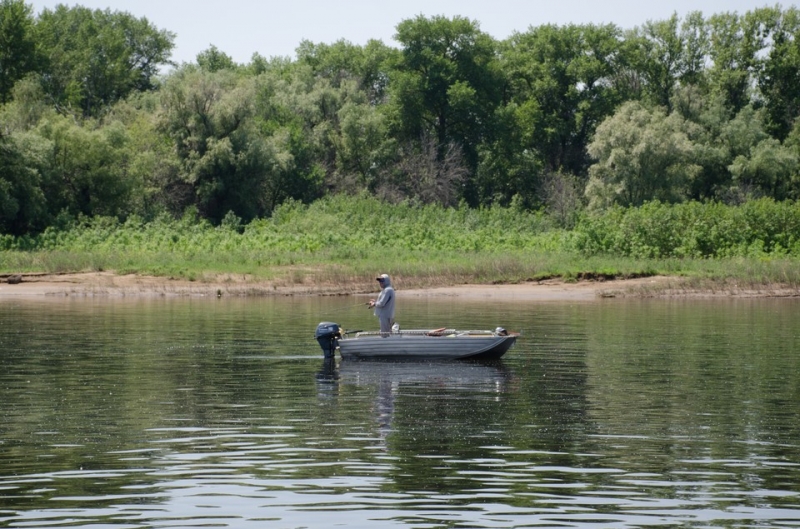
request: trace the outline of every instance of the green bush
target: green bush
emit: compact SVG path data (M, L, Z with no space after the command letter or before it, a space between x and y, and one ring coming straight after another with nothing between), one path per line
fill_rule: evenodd
M718 203L706 203L692 202L670 205L657 202L649 202L640 207L614 207L598 215L586 215L579 222L570 238L573 247L586 254L609 254L639 258L708 258L778 256L800 256L800 203L793 201L777 202L767 197L737 206L730 206Z
M232 273L263 277L286 273L285 266L303 269L295 274L314 274L334 270L339 275L372 273L379 267L419 277L447 276L454 282L465 280L514 281L558 275L575 278L681 272L743 257L749 262L788 259L791 263L800 253L800 204L763 199L736 206L695 202L673 205L654 202L631 208L614 207L599 215L583 216L573 231L558 230L545 215L500 207L473 209L462 206L455 208L408 203L390 204L365 196L355 197L335 196L308 205L290 201L276 209L273 217L241 224L234 217L217 227L190 214L178 220L163 216L148 222L133 216L123 222L110 217L82 218L61 230L49 228L36 237L0 236L0 270L56 271L111 270L201 279L203 274Z
M503 251L535 248L542 243L542 235L552 231L552 225L543 214L520 212L512 209L497 207L474 210L463 206L453 209L433 205L389 204L370 197L351 197L339 196L320 200L309 205L291 201L279 207L270 219L256 219L244 227L232 218L218 227L189 217L179 220L160 218L148 223L134 216L123 222L111 217L84 218L65 231L49 228L35 238L17 238L5 236L0 242L5 250L62 250L80 252L175 252L181 254L226 254L231 252L314 253L336 251L344 247L357 250L388 248L396 250Z

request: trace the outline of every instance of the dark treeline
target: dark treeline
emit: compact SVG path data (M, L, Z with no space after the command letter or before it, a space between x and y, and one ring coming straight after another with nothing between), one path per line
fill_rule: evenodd
M480 30L479 22L463 18L421 17L400 21L395 30L399 49L374 40L361 47L343 40L330 44L300 42L295 58L266 58L256 53L248 64L238 64L213 45L190 64L170 64L175 35L127 13L61 5L37 14L23 0L0 0L0 233L16 235L36 233L83 216L153 217L195 215L219 224L227 217L243 222L268 216L287 199L309 202L333 193L366 193L391 201L544 209L569 227L580 211L658 202L715 201L736 205L751 198L800 199L800 10L766 7L745 13L689 14L625 29L610 25L541 25L499 41Z

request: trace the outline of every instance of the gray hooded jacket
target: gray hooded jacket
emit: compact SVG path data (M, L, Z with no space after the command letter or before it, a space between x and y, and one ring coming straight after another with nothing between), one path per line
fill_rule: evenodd
M395 291L392 285L391 280L388 275L384 275L383 287L374 305L375 309L374 314L379 317L386 317L393 321L395 314Z

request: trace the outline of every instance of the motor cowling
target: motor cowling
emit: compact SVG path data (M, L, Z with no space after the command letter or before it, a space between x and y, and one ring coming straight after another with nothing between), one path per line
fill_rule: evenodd
M315 337L317 340L323 351L325 359L334 357L336 348L338 344L337 340L341 337L341 328L337 323L331 322L322 322L318 324L315 333Z

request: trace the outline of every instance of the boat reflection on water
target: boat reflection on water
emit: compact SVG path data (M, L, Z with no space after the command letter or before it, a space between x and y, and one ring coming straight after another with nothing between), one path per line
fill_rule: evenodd
M379 386L387 383L398 386L406 384L423 385L433 385L450 390L464 390L502 393L512 378L511 373L499 360L482 362L420 361L346 361L339 364L333 359L325 359L322 367L317 376L318 383L322 384L368 386Z
M431 362L405 361L344 361L338 364L334 359L326 359L317 376L318 394L321 399L337 399L341 397L343 387L350 386L363 389L375 388L373 411L381 439L385 442L385 438L392 430L392 421L397 400L402 395L418 397L432 396L461 395L467 399L479 394L484 398L508 392L514 378L512 372L498 360L481 362L475 361L454 362L450 361ZM412 404L406 399L406 405Z
M408 361L400 362L352 361L341 363L338 369L340 383L360 385L376 385L388 382L399 385L410 384L433 385L451 390L468 389L473 391L502 392L509 379L510 373L499 361L489 362L454 362L450 361L432 362L418 362Z

